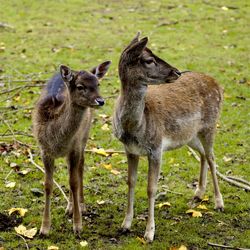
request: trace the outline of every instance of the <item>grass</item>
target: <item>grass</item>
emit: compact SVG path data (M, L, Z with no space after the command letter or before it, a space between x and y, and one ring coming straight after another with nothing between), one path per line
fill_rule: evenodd
M142 35L150 38L149 46L156 54L181 70L192 70L206 73L216 78L225 89L225 98L215 144L215 154L221 172L250 179L249 104L250 97L249 84L249 3L245 1L172 1L94 1L6 1L0 0L0 22L7 23L13 27L0 27L0 75L1 91L7 90L28 84L20 80L29 80L33 81L48 79L60 64L66 64L75 69L89 69L106 60L112 60L112 65L108 75L101 83L101 91L104 97L117 95L120 86L117 71L117 65L120 53L138 30L142 30ZM164 153L161 177L158 185L160 193L166 188L184 195L169 193L156 203L168 201L172 206L155 210L156 228L155 241L149 245L142 244L139 239L144 235L147 207L146 184L147 174L147 161L143 157L140 162L135 207L135 216L131 234L121 235L118 230L123 219L126 206L126 160L124 155L105 157L91 153L86 153L86 172L84 182L87 207L92 216L84 216L84 228L80 239L73 235L71 219L64 215L66 203L58 189L54 189L52 204L52 215L53 223L50 235L44 238L37 235L32 240L26 239L30 249L46 249L53 244L62 249L81 249L80 241L87 240L89 249L167 249L184 245L189 249L213 249L206 244L210 242L246 248L250 248L250 212L249 193L220 180L220 186L225 200L225 213L213 212L213 193L211 179L209 175L207 193L209 200L207 205L209 213L204 213L202 218L192 218L184 212L188 209L187 203L194 193L187 185L197 181L199 164L188 153L186 148ZM4 153L3 145L11 146L15 140L28 144L34 154L35 160L40 164L39 151L31 134L31 114L33 105L39 95L41 87L24 88L0 95L1 126L0 191L0 214L12 207L21 207L29 209L22 222L27 228L40 227L42 210L44 205L44 197L33 195L31 188L43 189L43 174L28 161L27 148L19 144ZM87 148L100 147L107 149L123 150L122 144L115 139L111 130L105 132L101 128L103 124L108 123L110 129L115 98L108 98L105 106L96 112ZM0 249L25 249L25 242L16 235L13 227L0 232ZM60 184L68 194L68 176L64 160L60 159L57 163L55 178ZM7 177L11 169L10 164L15 162L20 170L30 169L29 173L23 176L14 171ZM102 165L110 164L121 173L115 176ZM6 188L7 181L17 182L14 188ZM99 114L106 114L108 118L101 118ZM105 201L103 205L98 205L97 201ZM14 139L10 127L16 135Z

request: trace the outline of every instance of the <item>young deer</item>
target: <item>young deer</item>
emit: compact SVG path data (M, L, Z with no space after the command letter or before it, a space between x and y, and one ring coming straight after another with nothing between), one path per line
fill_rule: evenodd
M195 192L195 199L201 199L205 191L208 164L211 170L215 194L215 208L219 210L223 210L223 200L219 188L217 179L213 153L213 143L216 125L222 101L222 90L215 81L210 77L200 73L189 72L182 75L179 71L152 53L152 51L146 47L148 40L147 36L139 41L139 32L121 54L119 65L119 74L121 82L121 92L117 102L113 120L113 124L115 136L124 144L128 161L128 205L126 215L122 225L123 230L129 230L131 226L133 217L134 192L137 176L137 168L140 155L147 155L149 165L148 174L148 185L147 190L149 206L149 214L144 238L149 242L153 241L155 231L154 212L155 197L161 162L163 151L166 151L178 148L184 145L188 145L199 152L201 157L201 168L198 187Z
M74 232L79 233L82 228L82 223L81 214L85 209L83 193L83 179L84 149L87 141L92 118L92 108L98 107L104 105L104 101L99 94L98 86L99 86L98 80L104 76L110 65L111 61L107 61L92 69L90 73L86 71L73 71L68 66L60 65L60 72L50 79L39 100L36 106L33 118L34 134L40 146L42 158L45 169L45 206L40 233L45 235L49 233L51 224L50 211L50 198L52 191L53 181L54 161L56 158L66 156L69 174L70 193L69 202L65 212L73 215L73 226Z

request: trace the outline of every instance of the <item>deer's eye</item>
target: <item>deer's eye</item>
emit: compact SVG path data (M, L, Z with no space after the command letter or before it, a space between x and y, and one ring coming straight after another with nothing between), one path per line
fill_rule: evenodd
M145 64L149 65L154 64L156 64L155 60L153 59L155 58L149 58L145 60L144 59Z
M77 85L77 88L80 92L82 90L86 91L86 87L82 85Z

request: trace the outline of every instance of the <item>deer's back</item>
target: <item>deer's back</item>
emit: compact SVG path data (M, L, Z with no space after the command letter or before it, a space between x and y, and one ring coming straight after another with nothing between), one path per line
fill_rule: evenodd
M45 87L42 91L41 95L36 105L37 115L37 120L38 118L40 122L45 122L49 120L54 119L60 112L60 108L63 104L65 100L66 92L66 87L59 73L57 73L49 80Z
M183 136L184 141L186 136L187 138L193 134L197 133L206 128L214 128L218 117L222 100L222 90L213 78L199 73L190 72L182 75L179 79L172 83L153 86L149 86L145 101L145 114L151 127L155 124L163 133L172 137L178 138L179 136Z

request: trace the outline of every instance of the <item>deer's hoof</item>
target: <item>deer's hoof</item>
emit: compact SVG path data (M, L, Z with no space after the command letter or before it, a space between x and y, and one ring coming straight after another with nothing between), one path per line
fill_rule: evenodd
M76 235L79 235L81 233L82 229L82 224L81 223L77 223L73 225L73 230Z
M146 231L144 235L144 238L147 243L149 243L153 242L154 238L154 231L153 230L151 231Z
M47 227L43 226L40 228L40 230L39 234L43 236L47 236L49 234L50 228L51 227Z
M219 197L215 198L215 210L221 212L225 211L224 210L224 204L222 196L220 195Z
M215 208L216 211L220 212L224 212L224 207L219 207L221 208Z

